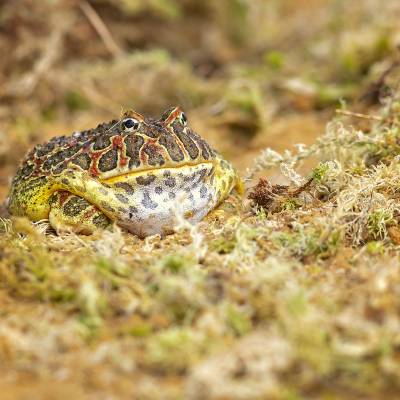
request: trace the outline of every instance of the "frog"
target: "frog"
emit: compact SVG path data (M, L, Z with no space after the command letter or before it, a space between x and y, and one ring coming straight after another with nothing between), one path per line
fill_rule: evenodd
M158 234L162 236L173 233L181 215L195 225L223 202L232 191L242 192L243 184L235 168L189 126L186 114L180 106L174 106L163 112L159 118L147 117L133 110L125 111L120 118L105 122L92 129L74 132L68 136L57 136L45 143L36 145L25 157L12 181L8 201L8 208L11 215L25 217L35 222L46 220L57 234L68 232L90 235L100 229L108 229L116 224L141 238Z

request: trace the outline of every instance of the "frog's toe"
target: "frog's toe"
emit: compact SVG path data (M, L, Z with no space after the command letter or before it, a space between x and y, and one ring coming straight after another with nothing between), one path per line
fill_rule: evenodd
M84 198L77 196L65 191L57 191L52 197L50 201L51 209L49 215L49 221L51 226L55 229L57 233L66 232L71 232L90 235L99 228L105 229L111 226L111 220L95 206L85 200Z

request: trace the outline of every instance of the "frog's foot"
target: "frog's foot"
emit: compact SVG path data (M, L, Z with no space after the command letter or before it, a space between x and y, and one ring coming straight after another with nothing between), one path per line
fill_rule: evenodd
M56 191L50 199L50 207L49 219L50 225L58 232L71 232L83 234L91 234L98 229L101 228L105 229L111 226L111 220L95 206L93 205L83 198L72 194L66 191Z

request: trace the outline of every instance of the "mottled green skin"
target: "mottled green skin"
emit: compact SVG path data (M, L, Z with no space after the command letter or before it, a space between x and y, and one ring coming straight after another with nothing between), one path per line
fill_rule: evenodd
M38 145L28 154L13 180L9 200L9 209L12 215L25 216L34 221L49 219L51 225L58 231L70 231L89 234L114 222L142 237L156 233L165 234L173 231L177 212L194 221L198 221L223 200L235 186L240 187L240 181L234 169L198 135L187 126L186 118L178 106L166 111L160 119L146 118L133 111L126 112L121 120L115 120L88 131L76 132L69 136L56 137L44 145Z

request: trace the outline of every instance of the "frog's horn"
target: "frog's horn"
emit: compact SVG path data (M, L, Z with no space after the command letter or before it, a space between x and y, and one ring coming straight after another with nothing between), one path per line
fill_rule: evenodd
M187 120L185 115L183 111L180 106L176 106L168 109L164 111L160 119L162 121L167 125L169 125L173 123L173 122L177 120L178 121L184 125L186 125Z
M135 111L131 110L126 110L123 115L123 119L128 118L133 118L139 121L144 121L145 119L145 117L139 113Z

